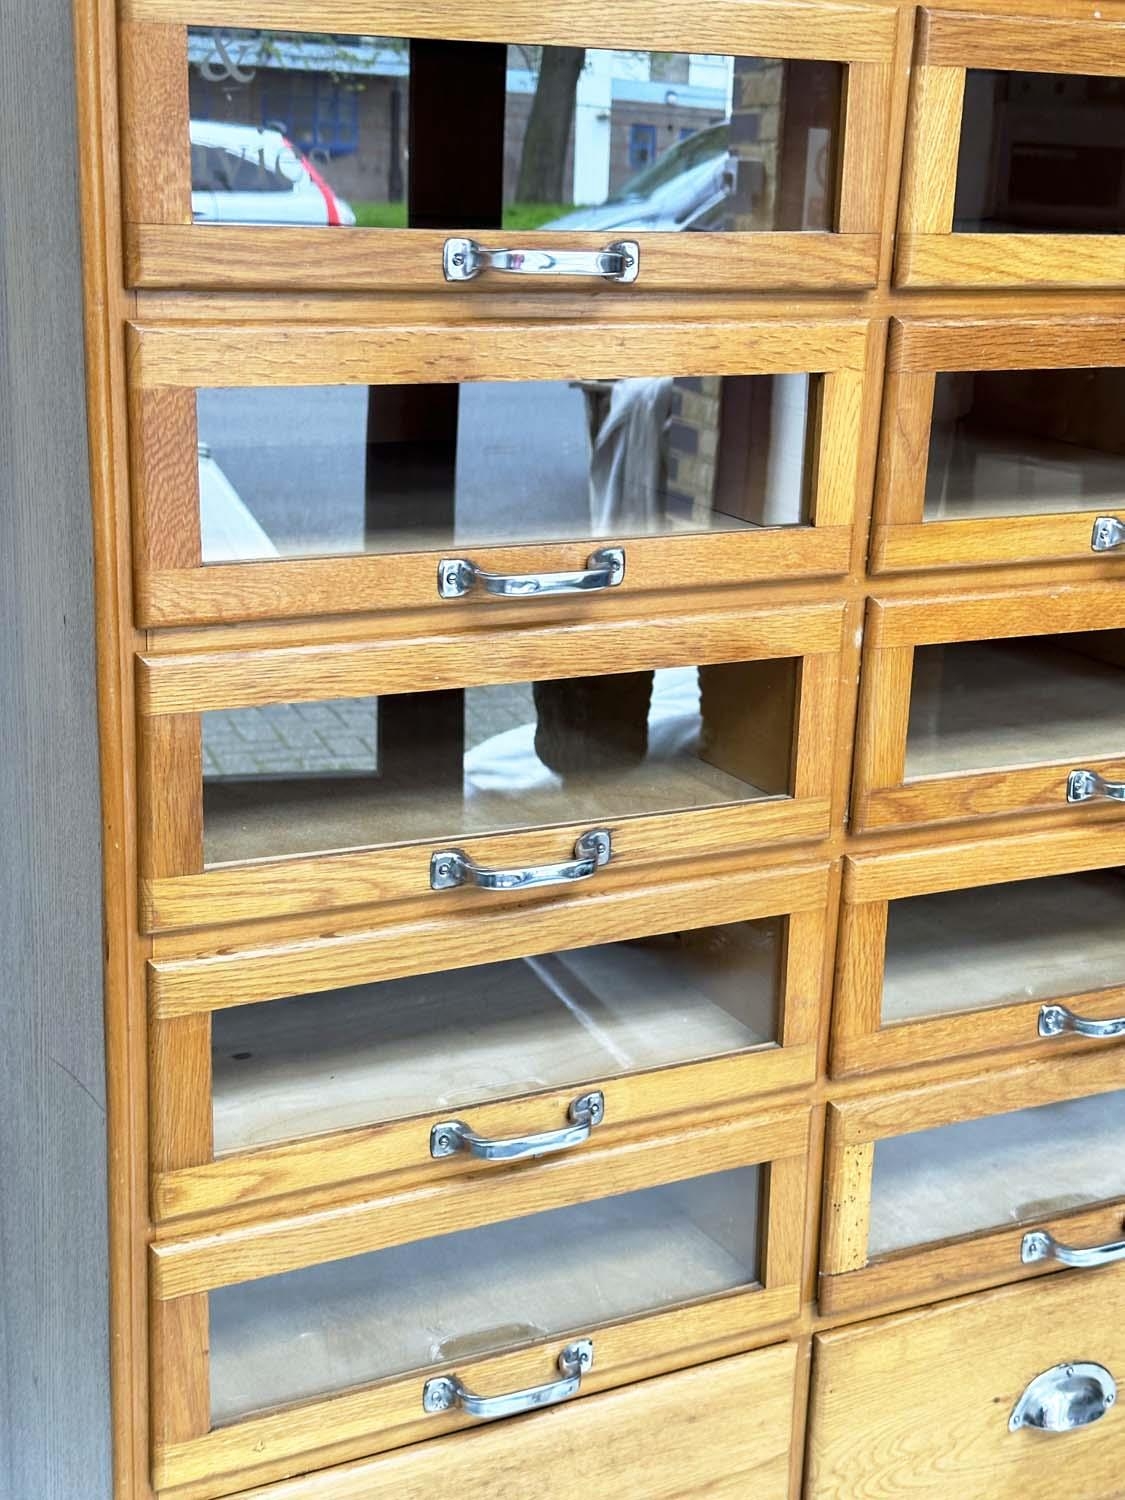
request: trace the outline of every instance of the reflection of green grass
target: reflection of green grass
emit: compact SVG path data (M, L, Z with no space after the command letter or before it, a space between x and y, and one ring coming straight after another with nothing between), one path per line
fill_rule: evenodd
M533 230L571 211L573 204L516 203L507 206L503 213L503 227L518 231ZM355 212L358 226L375 228L406 228L406 204L401 203L353 202L351 206Z

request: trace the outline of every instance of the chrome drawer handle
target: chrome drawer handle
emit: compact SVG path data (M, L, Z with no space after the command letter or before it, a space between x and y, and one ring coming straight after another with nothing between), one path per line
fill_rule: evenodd
M1078 769L1070 772L1067 783L1067 803L1080 803L1101 798L1109 800L1125 801L1125 782L1108 780L1096 772L1086 769Z
M488 594L504 597L524 597L600 591L618 586L625 576L625 554L623 549L609 548L596 551L588 558L585 571L506 575L487 572L469 558L441 559L438 568L438 593L443 600L466 597L479 583Z
M494 1420L558 1403L579 1394L582 1375L592 1367L594 1352L592 1340L584 1339L567 1345L558 1356L558 1368L565 1378L542 1386L492 1397L485 1397L469 1391L456 1375L436 1377L426 1382L423 1392L423 1408L428 1413L441 1413L459 1407L469 1415L482 1420Z
M1067 1033L1093 1038L1111 1038L1125 1035L1125 1017L1097 1020L1083 1018L1065 1006L1054 1004L1041 1006L1039 1013L1038 1030L1039 1037L1052 1037Z
M1079 1429L1103 1418L1116 1400L1116 1383L1112 1374L1102 1365L1090 1362L1076 1362L1058 1365L1040 1374L1025 1389L1010 1416L1008 1425L1011 1432L1027 1427L1046 1432L1065 1432Z
M612 856L612 836L608 830L591 830L580 836L574 847L574 858L569 862L522 869L497 870L480 867L458 850L447 850L434 853L431 859L430 882L432 890L443 890L469 885L488 890L509 891L583 881L592 878L601 867L609 863Z
M1102 516L1096 519L1093 526L1091 541L1091 550L1095 552L1104 552L1114 550L1125 543L1125 522L1113 517Z
M1048 1261L1055 1261L1068 1267L1091 1268L1125 1260L1125 1239L1107 1243L1086 1249L1073 1248L1060 1243L1047 1231L1040 1230L1028 1233L1023 1237L1021 1245L1021 1261L1026 1264Z
M443 252L443 268L446 281L466 282L489 270L524 275L597 277L622 283L635 283L639 274L640 248L638 242L620 241L609 244L601 251L513 249L489 249L469 238L451 238L446 240Z
M492 1139L479 1135L462 1121L452 1120L439 1123L433 1127L430 1137L430 1154L435 1159L447 1158L463 1151L480 1160L510 1162L534 1158L560 1151L582 1144L589 1140L593 1129L603 1121L605 1112L604 1094L597 1090L578 1097L568 1106L569 1125L556 1130L522 1138Z

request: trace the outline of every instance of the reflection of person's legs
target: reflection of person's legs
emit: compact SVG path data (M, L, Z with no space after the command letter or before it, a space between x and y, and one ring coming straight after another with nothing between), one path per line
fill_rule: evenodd
M648 722L654 675L650 670L634 673L534 683L534 697L537 714L535 749L541 762L561 777L625 768L642 763L648 750Z

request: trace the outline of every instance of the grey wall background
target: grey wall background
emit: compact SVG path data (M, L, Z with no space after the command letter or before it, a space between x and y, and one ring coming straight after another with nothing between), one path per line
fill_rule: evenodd
M2 1500L103 1500L111 1494L107 1303L106 1168L102 1010L100 868L91 547L85 420L71 15L68 0L0 0L0 787L0 1456Z

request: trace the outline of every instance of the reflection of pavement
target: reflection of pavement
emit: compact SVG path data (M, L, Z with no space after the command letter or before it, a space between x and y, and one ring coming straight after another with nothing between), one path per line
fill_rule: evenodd
M376 757L376 701L370 698L309 704L278 704L260 708L204 713L203 717L204 775L210 777L373 771ZM525 683L466 692L466 750L504 731L535 721L531 687Z

